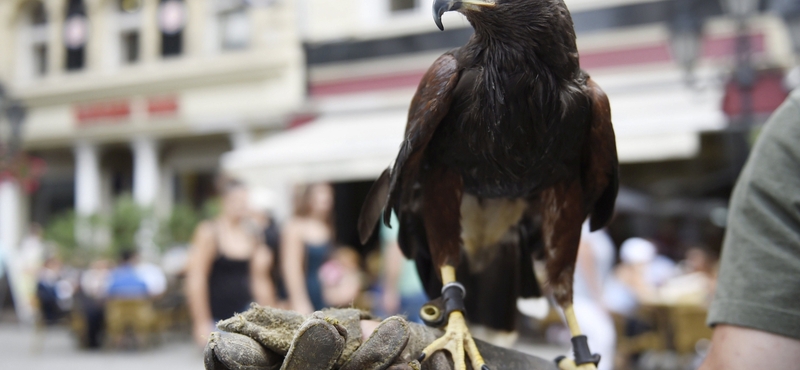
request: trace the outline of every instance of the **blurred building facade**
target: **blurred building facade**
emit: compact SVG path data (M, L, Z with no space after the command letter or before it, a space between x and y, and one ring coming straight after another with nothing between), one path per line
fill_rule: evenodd
M130 191L139 205L165 214L175 201L198 202L211 191L211 177L218 167L218 158L223 152L248 145L255 138L283 126L287 117L301 106L304 98L304 58L296 26L295 1L187 0L1 0L0 5L0 43L5 49L0 55L0 81L29 108L24 131L24 150L45 160L48 168L39 188L21 207L26 219L43 222L55 212L73 207L79 215L102 214L116 195Z
M653 1L631 0L566 0L575 23L582 65L609 95L622 169L623 188L617 209L635 215L631 232L654 234L652 218L688 217L697 230L689 231L689 239L702 239L700 225L710 223L710 213L725 209L728 194L738 173L735 153L746 143L731 143L730 132L741 133L736 123L744 105L751 107L754 124L758 124L785 98L787 91L782 79L795 62L791 22L776 4L788 1L755 2L754 12L748 16L744 37L736 21L726 13L727 2L715 0L671 0ZM445 13L445 32L438 31L431 18L431 0L306 0L298 2L299 24L308 64L308 95L301 127L269 138L249 148L227 154L222 164L253 182L281 188L274 184L314 181L356 182L374 179L393 160L402 137L408 105L423 73L442 52L463 45L473 32L462 14ZM755 76L751 86L753 101L745 104L733 78L743 38L747 42L746 56Z
M223 152L222 166L255 185L272 189L276 214L288 216L291 184L325 180L337 183L337 204L350 204L336 213L346 240L356 241L354 221L370 181L393 161L403 134L407 107L422 75L439 54L464 44L473 32L462 14L446 13L443 33L432 22L428 0L0 0L0 45L8 46L0 56L0 80L30 108L24 135L24 149L46 160L48 168L39 190L19 204L20 219L42 222L58 210L73 208L81 215L103 214L116 195L130 191L139 205L166 213L174 202L197 203L211 192L211 177ZM736 144L727 136L742 131L736 116L749 107L756 125L785 96L782 75L795 64L798 12L787 12L794 0L761 1L747 23L744 39L734 19L726 15L725 0L566 0L575 22L582 65L609 95L622 168L623 189L618 204L620 211L635 214L679 215L692 214L707 221L712 210L723 207L736 175ZM749 87L753 100L746 103L733 78L743 38L754 76Z

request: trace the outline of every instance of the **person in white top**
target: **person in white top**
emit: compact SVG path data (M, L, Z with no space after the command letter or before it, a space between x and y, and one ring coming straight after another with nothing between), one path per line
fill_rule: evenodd
M598 370L609 370L613 369L616 346L616 331L613 320L605 306L603 297L606 283L611 274L615 260L615 250L614 243L604 230L590 232L588 222L584 222L577 260L575 276L573 286L573 303L575 312L582 330L588 338L589 346L595 353L599 353L603 360L599 362Z

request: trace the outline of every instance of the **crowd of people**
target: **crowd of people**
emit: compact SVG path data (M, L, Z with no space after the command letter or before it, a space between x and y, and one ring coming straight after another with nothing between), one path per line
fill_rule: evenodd
M653 241L638 237L629 238L620 245L618 257L614 242L604 230L590 232L588 225L584 225L577 263L574 287L574 307L582 329L589 339L591 348L601 354L603 358L614 359L618 336L635 336L652 329L652 323L643 320L638 314L643 306L688 305L699 307L707 307L713 296L716 277L717 259L714 253L706 247L697 245L686 248L684 259L677 263L659 252L659 248ZM613 360L600 363L600 370L613 368ZM617 333L616 321L622 321L622 332Z
M215 323L247 309L251 303L294 310L306 314L327 307L358 307L370 310L381 318L400 313L412 321L420 322L419 309L428 300L418 276L414 262L404 258L397 242L397 230L381 225L380 246L371 256L362 256L356 249L336 244L334 221L334 189L330 184L320 183L297 187L293 216L280 226L272 218L250 209L247 186L233 178L221 177L216 184L221 203L219 215L198 224L187 249L169 252L162 257L161 266L140 260L134 251L122 251L115 262L99 258L82 271L66 266L56 257L48 257L36 273L36 296L43 323L56 323L75 312L82 316L85 345L91 348L102 346L108 301L117 300L159 300L169 291L188 311L194 340L200 346L205 345L209 334L216 330ZM677 263L660 254L656 243L642 238L629 238L618 249L605 231L590 232L585 226L579 252L575 280L575 308L594 349L606 358L613 358L617 336L634 335L649 328L636 316L641 305L680 304L706 305L713 294L716 256L700 245L686 249L684 261ZM23 243L31 261L43 255L41 236L40 231ZM619 319L626 321L622 332L617 333ZM605 361L600 369L608 369L613 362ZM552 340L559 341L558 336L547 335Z
M335 243L333 219L333 186L324 183L312 184L297 189L293 216L283 225L279 233L275 232L276 225L270 221L265 225L247 206L247 190L243 184L233 179L221 179L222 211L217 218L203 222L197 227L192 243L187 271L187 296L193 322L193 334L198 344L204 345L209 333L215 329L214 323L244 310L253 302L263 305L289 309L306 314L328 307L344 307L354 305L370 287L371 279L366 277L364 258L352 248ZM404 259L395 240L387 228L383 240L383 277L379 290L384 291L379 300L358 305L382 315L403 314L418 322L418 311L427 300L412 263Z
M119 300L153 300L163 296L167 290L168 282L167 276L159 266L152 263L140 261L136 252L132 250L124 250L119 255L117 261L113 262L107 259L97 259L85 269L77 269L63 263L58 256L47 257L36 272L32 274L34 282L27 293L37 310L37 324L44 326L54 325L67 320L80 320L84 332L79 333L84 345L89 348L97 348L101 346L105 317L105 306L108 301Z
M221 177L216 184L222 207L217 216L199 223L187 248L174 248L166 252L156 264L140 259L135 250L122 250L116 259L98 258L81 269L65 264L43 238L41 227L33 224L20 249L21 285L37 312L37 322L45 326L77 320L81 321L79 337L86 348L102 347L108 319L107 311L112 301L138 301L156 302L177 297L180 303L170 308L187 309L193 335L198 345L205 345L209 333L216 330L215 323L247 309L251 303L289 309L308 314L326 307L345 307L355 304L383 315L404 314L418 322L418 310L426 300L413 263L405 260L390 229L384 231L385 243L378 254L385 254L384 262L368 276L368 260L351 247L336 245L333 220L333 186L323 183L297 187L294 215L280 227L272 218L250 209L248 191L244 184L233 178ZM384 292L377 296L371 292Z

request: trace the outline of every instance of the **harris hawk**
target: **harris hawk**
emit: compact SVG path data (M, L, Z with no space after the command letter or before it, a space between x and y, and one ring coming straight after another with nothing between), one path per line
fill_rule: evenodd
M560 360L561 368L594 368L599 358L589 352L585 336L581 335L572 306L573 277L583 221L589 216L592 231L603 227L611 220L618 189L618 161L608 99L598 85L581 69L572 18L563 0L434 0L433 9L436 24L443 30L441 18L446 11L458 11L467 17L475 32L466 45L439 56L424 76L411 103L404 140L395 161L374 184L362 208L359 229L362 240L369 238L381 216L388 226L392 211L399 217L399 245L408 258L414 259L429 296L443 295L445 306L446 333L422 352L421 360L435 351L444 349L450 351L458 370L465 370L467 354L474 370L487 368L465 324L464 293L475 308L501 315L517 297L539 294L531 262L534 246L540 245L546 268L546 276L556 302L563 308L573 339L576 360ZM501 279L495 286L472 291L480 277ZM469 264L469 269L460 269L457 277L456 267ZM497 300L498 291L507 296Z

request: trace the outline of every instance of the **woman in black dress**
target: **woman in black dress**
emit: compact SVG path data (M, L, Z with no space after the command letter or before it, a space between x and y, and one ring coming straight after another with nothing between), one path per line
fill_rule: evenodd
M261 228L251 217L252 213L247 204L247 189L237 180L222 178L217 186L222 197L222 212L217 218L203 222L196 228L190 252L187 268L187 298L193 322L193 335L199 345L205 346L208 335L214 329L214 323L232 316L237 312L244 312L252 301L261 305L274 306L276 301L274 286L270 277L273 260L272 253L264 243Z

